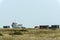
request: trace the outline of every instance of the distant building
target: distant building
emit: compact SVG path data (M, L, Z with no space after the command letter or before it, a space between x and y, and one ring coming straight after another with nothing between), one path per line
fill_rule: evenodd
M35 26L35 28L42 29L48 29L49 27L49 25L41 25L39 26Z
M3 28L10 28L10 26L3 26Z
M40 29L48 29L49 27L49 25L40 25L40 27L39 25Z
M39 26L35 26L35 28L41 28Z
M48 28L50 29L59 29L59 25L51 25L52 26Z
M39 26L35 26L35 28L42 29L59 29L59 25L50 25L52 26L46 25L41 25Z
M22 24L18 24L14 22L12 24L12 28L20 28L24 26Z

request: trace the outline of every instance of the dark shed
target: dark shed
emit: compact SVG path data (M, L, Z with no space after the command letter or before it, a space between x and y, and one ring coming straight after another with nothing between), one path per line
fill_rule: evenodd
M48 29L49 27L49 25L40 25L40 29Z
M59 25L51 25L51 28L49 29L58 29L59 27Z
M10 28L10 26L3 26L3 28Z

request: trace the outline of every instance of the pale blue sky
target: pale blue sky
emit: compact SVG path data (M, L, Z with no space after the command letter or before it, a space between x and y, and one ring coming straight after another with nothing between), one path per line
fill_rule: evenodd
M60 1L58 0L1 0L0 3L0 27L2 27L4 25L11 25L11 24L14 20L15 19L17 23L21 23L22 24L26 27L34 27L35 25L46 24L50 24L48 25L55 24L59 24L60 26Z

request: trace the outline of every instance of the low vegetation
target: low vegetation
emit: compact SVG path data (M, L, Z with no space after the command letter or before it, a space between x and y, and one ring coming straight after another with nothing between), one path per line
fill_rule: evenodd
M23 34L19 31L13 31L13 32L8 35L21 35Z
M2 32L1 34L0 32L0 36L3 36Z
M1 34L0 35L0 40L60 40L60 29L55 30L43 29L18 29L14 28L16 29L0 29ZM3 37L2 35L3 33Z

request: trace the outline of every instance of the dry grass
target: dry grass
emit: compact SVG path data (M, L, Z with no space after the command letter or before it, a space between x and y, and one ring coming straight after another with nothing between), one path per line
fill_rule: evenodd
M40 29L23 29L25 30L21 29L0 29L0 33L4 34L2 35L4 36L0 36L0 40L60 40L60 29L55 30L43 29L44 30ZM22 35L10 35L8 34L12 33L16 31L18 31L22 33Z

